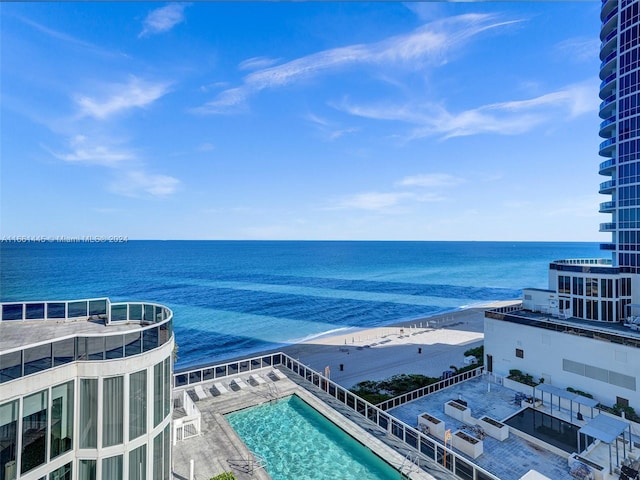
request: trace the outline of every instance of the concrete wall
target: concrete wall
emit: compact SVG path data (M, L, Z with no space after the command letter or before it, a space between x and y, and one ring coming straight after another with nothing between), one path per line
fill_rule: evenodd
M582 337L485 317L485 338L484 343L485 355L492 355L493 371L496 375L507 376L510 369L518 369L533 376L537 380L543 376L545 383L562 388L570 387L590 393L600 402L606 405L613 405L618 397L628 399L631 406L640 412L640 349L616 344L604 341ZM563 370L564 359L635 378L635 390L614 385L610 383ZM516 358L516 349L523 350L523 358Z

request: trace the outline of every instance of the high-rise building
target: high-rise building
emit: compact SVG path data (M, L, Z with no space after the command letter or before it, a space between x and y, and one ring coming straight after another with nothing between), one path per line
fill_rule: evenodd
M557 260L550 264L549 289L546 293L530 291L526 294L529 306L562 316L609 322L624 322L628 317L640 315L640 286L640 155L640 0L603 0L601 9L600 86L600 136L604 139L600 145L599 154L606 159L599 164L599 174L610 178L600 184L599 192L611 198L600 204L600 212L612 215L610 221L600 224L600 232L611 232L611 242L601 244L601 249L610 254L610 258Z
M0 304L0 480L58 480L114 478L167 480L171 478L171 456L172 378L174 341L171 310L161 305L146 303L112 303L106 298L70 301L9 303Z
M600 87L600 136L604 138L598 152L606 159L600 163L599 173L610 178L600 185L600 193L611 197L600 204L600 212L611 214L611 221L600 224L600 231L612 233L611 242L601 244L601 250L610 253L610 258L555 260L549 266L549 289L524 289L522 306L511 311L487 312L485 324L485 348L487 369L503 377L515 369L528 373L547 384L564 388L570 387L591 393L601 404L640 407L638 392L640 385L640 40L640 0L603 0L601 8Z

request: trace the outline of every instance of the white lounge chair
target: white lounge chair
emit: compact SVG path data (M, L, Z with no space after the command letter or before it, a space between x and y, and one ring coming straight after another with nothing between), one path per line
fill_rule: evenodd
M195 393L199 400L202 400L206 398L207 397L206 393L202 387L201 385L196 385L194 389Z
M281 371L276 368L275 368L271 371L271 375L277 380L282 380L287 378Z
M216 391L218 395L222 395L228 392L228 391L222 383L218 382L215 383L214 383L213 387Z
M266 383L264 379L258 375L256 374L251 374L249 378L250 382L256 386Z
M238 378L231 381L231 384L236 386L237 388L242 389L248 388L248 386L243 380Z

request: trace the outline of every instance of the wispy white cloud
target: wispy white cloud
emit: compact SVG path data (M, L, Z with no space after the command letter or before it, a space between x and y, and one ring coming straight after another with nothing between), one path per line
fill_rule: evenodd
M113 57L114 56L127 57L124 53L110 51L92 43L86 41L70 35L66 33L55 30L27 18L20 16L16 16L19 20L46 35L54 39L59 40L75 47L79 47L101 55Z
M356 105L343 102L332 106L352 115L379 120L393 120L415 125L414 129L407 135L408 139L424 138L430 136L440 136L444 139L448 138L486 133L509 135L524 133L546 122L571 119L583 114L597 111L598 105L597 97L598 85L594 80L578 84L570 85L560 90L529 99L494 103L455 113L449 112L444 105L431 103L394 105Z
M279 62L279 59L275 59L266 57L252 57L241 62L238 67L241 70L253 70L266 68L271 66Z
M396 183L397 186L408 187L448 187L460 185L466 181L464 179L448 174L421 174L419 175L409 176L402 179Z
M238 106L246 101L248 97L265 89L284 87L295 82L322 74L357 65L370 65L404 67L415 70L428 65L439 65L447 62L447 53L458 49L474 36L484 31L514 23L517 21L499 21L493 15L481 14L466 14L441 20L424 25L407 34L400 35L369 44L355 44L322 51L292 60L283 64L261 69L251 73L244 78L242 85L223 91L215 99L196 110L201 113L226 113L238 111Z
M142 108L149 105L166 94L169 90L169 83L162 83L145 81L136 77L131 77L127 83L120 83L108 85L104 88L105 92L101 98L97 98L86 95L75 95L74 99L76 103L80 108L80 114L83 116L89 116L98 119L104 119L108 117L133 108Z
M172 3L151 11L143 21L143 30L140 32L139 37L144 37L152 35L164 33L169 31L174 27L184 21L184 9L191 4L188 3Z
M50 152L57 158L66 162L78 164L93 165L98 165L108 167L116 167L120 166L124 163L134 160L135 156L132 152L125 150L118 150L107 144L101 143L96 143L90 140L84 135L77 135L68 141L70 150L66 153L62 153Z
M554 48L554 53L558 56L562 57L563 62L567 60L574 62L590 62L598 58L598 54L600 49L600 41L596 39L572 38L558 43Z
M121 195L132 197L150 196L159 197L164 197L175 193L180 185L180 181L176 178L168 175L154 174L138 170L124 172L124 175L118 175L117 179L111 183L110 190L114 193Z

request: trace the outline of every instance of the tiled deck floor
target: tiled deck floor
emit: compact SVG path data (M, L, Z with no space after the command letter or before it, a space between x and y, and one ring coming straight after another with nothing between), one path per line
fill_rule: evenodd
M500 385L489 383L482 378L476 378L388 411L388 412L409 425L417 426L417 416L426 412L444 421L445 427L453 432L462 428L462 423L444 414L444 404L450 400L459 398L466 401L473 417L478 418L485 415L500 421L504 420L521 409L514 402L515 392ZM488 436L484 439L484 453L474 460L470 460L504 480L517 480L532 469L554 480L571 479L567 459L543 449L510 433L509 439L501 442Z

